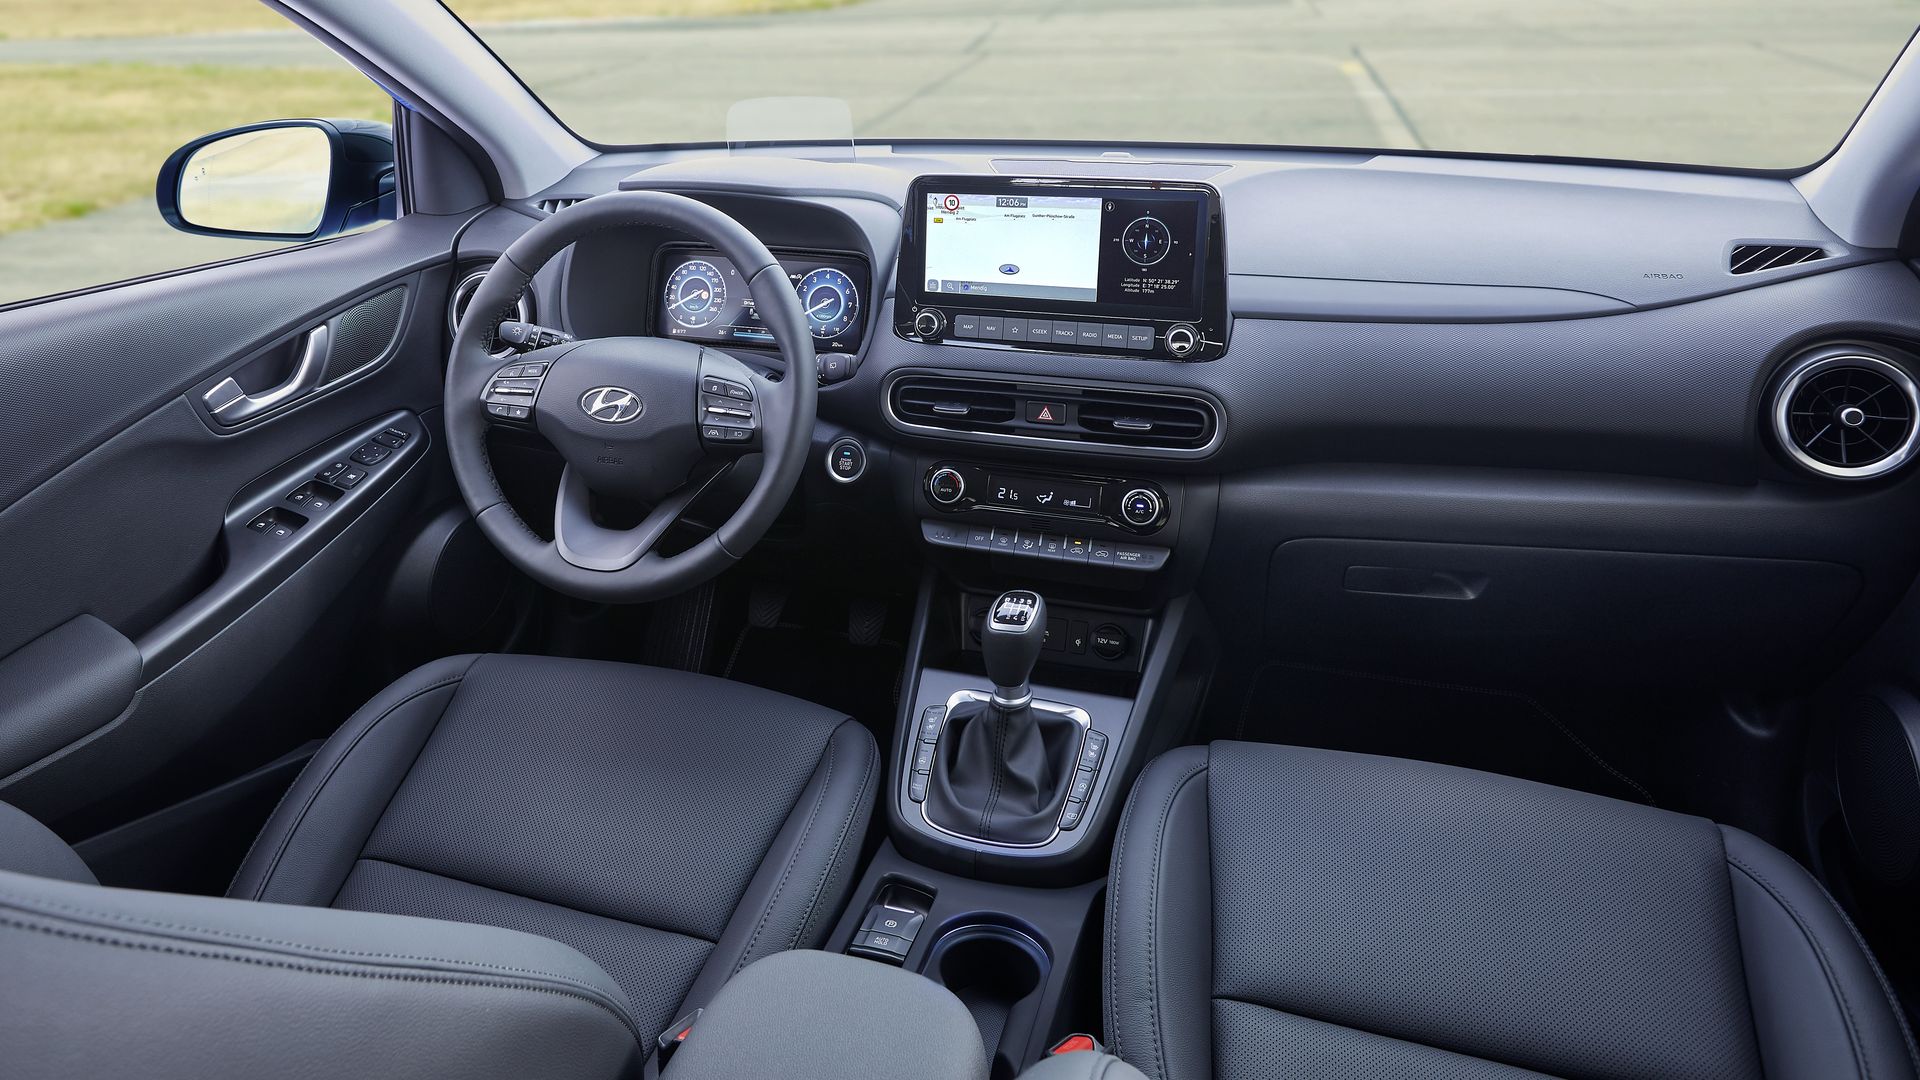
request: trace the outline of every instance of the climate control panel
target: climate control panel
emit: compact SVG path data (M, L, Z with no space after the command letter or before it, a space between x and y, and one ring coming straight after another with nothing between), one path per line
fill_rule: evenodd
M922 479L922 494L934 509L949 513L983 510L1068 523L1102 524L1140 535L1154 534L1168 523L1171 508L1166 490L1150 480L1045 472L966 462L940 461L928 468Z

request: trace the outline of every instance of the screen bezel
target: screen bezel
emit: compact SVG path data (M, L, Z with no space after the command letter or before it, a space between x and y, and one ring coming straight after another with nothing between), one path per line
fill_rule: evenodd
M1163 324L1171 322L1215 323L1209 316L1220 303L1224 284L1220 231L1219 193L1209 185L1183 182L1124 181L1036 178L931 175L917 177L909 184L895 292L910 305L964 311L1031 313L1089 317L1107 316ZM1114 197L1132 200L1163 198L1169 202L1196 203L1200 212L1195 261L1197 279L1191 303L1182 307L1034 298L1003 295L973 296L961 293L931 293L926 290L924 223L927 195L934 192L978 195L1020 195L1055 194L1094 198Z

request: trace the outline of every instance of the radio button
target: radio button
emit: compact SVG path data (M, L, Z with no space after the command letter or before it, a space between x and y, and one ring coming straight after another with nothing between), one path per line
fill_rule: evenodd
M1126 344L1129 349L1147 351L1153 348L1155 337L1155 332L1152 326L1131 326L1126 326Z
M1104 323L1078 323L1078 344L1082 347L1100 347L1104 337Z
M1033 319L1026 319L1026 336L1028 341L1043 344L1047 343L1051 338L1055 324L1049 320Z

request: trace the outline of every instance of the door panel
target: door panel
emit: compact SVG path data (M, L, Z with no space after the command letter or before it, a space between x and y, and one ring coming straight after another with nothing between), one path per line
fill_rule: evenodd
M428 495L441 454L436 430L446 338L444 315L453 241L464 218L414 215L371 232L240 262L0 312L0 379L12 402L0 445L0 679L26 679L26 691L59 697L62 685L110 680L125 650L46 650L59 664L8 664L9 654L33 655L34 641L85 616L139 650L138 688L118 712L102 721L99 696L75 714L50 752L44 726L0 724L0 797L71 831L114 823L107 803L136 812L150 794L266 761L310 734L323 687L339 683L357 599L377 571L372 557ZM414 436L357 491L320 511L301 515L288 500L316 468L390 426ZM287 378L316 326L328 341L310 388L234 423L223 423L207 394L231 377L240 392L259 396ZM275 506L309 523L278 540L245 531L248 523Z

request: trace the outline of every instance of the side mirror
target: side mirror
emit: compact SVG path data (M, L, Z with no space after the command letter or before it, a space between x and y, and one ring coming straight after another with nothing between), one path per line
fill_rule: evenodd
M162 217L174 228L194 234L290 241L314 240L396 217L395 156L391 125L374 121L301 119L273 121L226 130L198 138L172 153L159 171L155 197Z

